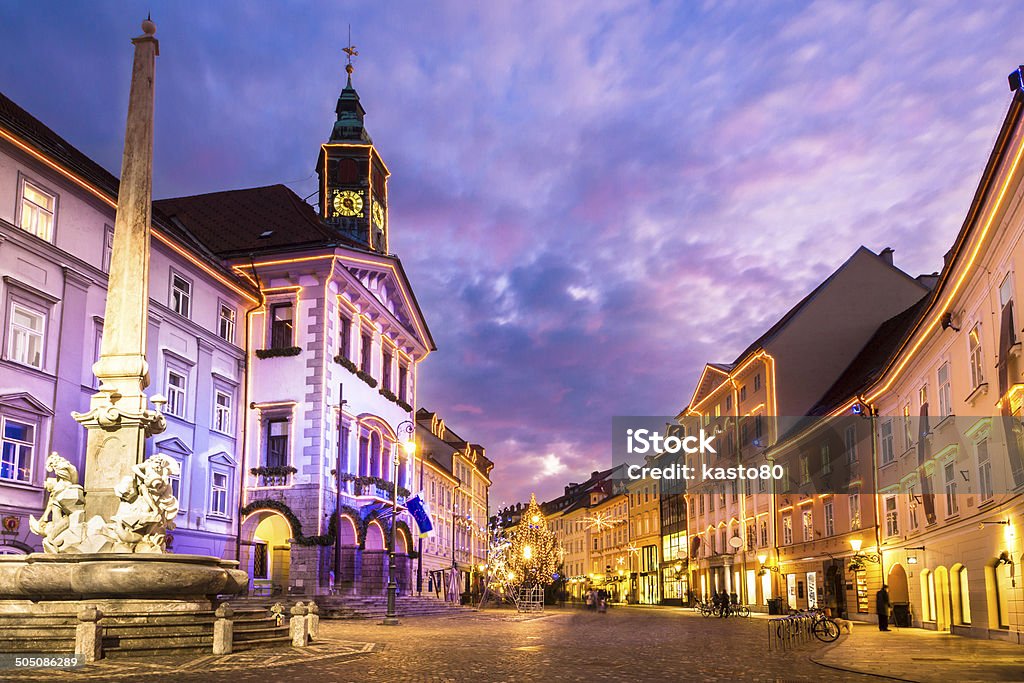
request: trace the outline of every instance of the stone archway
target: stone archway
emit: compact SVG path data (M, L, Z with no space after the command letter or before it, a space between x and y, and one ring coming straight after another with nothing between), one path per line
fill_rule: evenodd
M341 551L340 556L341 563L340 568L336 568L337 559L336 555L337 550L333 545L325 549L330 554L328 575L333 581L335 591L345 591L352 590L355 586L360 569L359 562L359 543L357 522L350 515L342 513L337 531Z
M379 521L375 519L368 523L366 527L362 557L359 590L366 593L382 593L386 587L387 563L386 535L383 527Z
M272 509L261 509L253 512L242 520L241 537L240 567L249 573L252 593L256 595L278 595L287 593L289 584L291 563L291 545L288 540L295 536L288 519L282 514Z
M395 529L396 579L401 593L412 593L412 560L409 555L412 544L411 535L407 526L400 521Z

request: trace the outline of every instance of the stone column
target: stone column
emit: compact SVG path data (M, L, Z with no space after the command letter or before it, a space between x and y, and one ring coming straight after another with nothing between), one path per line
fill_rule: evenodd
M225 603L219 606L215 612L215 616L213 640L213 654L217 655L230 654L233 649L233 609L229 604Z
M290 612L291 616L289 624L289 632L293 647L306 647L308 644L308 635L306 615L307 609L301 601L291 608Z
M81 656L86 663L93 662L102 658L102 627L99 622L103 615L97 608L89 606L80 608L77 615L78 623L76 627L75 646L75 653Z
M152 190L153 125L155 56L159 53L154 24L148 20L142 24L145 35L133 39L135 50L111 261L100 359L94 366L94 373L100 381L100 389L92 398L89 413L74 415L89 431L86 459L86 517L98 515L107 520L117 510L118 499L113 490L119 481L144 459L145 438L163 429L162 419L147 409L147 398L143 392L149 383L148 366L145 359L147 331Z

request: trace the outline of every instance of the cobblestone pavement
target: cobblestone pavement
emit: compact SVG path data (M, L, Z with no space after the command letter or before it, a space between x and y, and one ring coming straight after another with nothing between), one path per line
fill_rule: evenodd
M174 681L184 683L215 681L273 683L300 681L311 683L372 681L440 683L494 683L528 681L821 681L880 681L872 676L827 669L810 661L808 655L825 647L816 643L788 653L767 652L766 623L759 619L729 619L705 618L677 608L616 608L603 615L576 609L550 610L542 616L495 610L451 616L405 618L398 627L385 627L371 621L321 621L320 641L310 648L255 651L220 657L206 656L174 660L153 658L139 662L108 660L74 671L20 672L12 676L0 675L4 680L95 681Z
M849 671L880 671L896 679L926 683L937 681L1024 681L1024 646L998 641L968 638L918 629L904 629L882 632L872 625L856 624L850 637L845 636L833 646L827 647L811 655L816 662Z

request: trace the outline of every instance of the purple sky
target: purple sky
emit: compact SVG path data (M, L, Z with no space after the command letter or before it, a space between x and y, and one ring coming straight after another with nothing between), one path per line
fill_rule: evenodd
M172 2L8 3L0 5L0 89L109 169L119 169L133 36L148 9L158 25L156 194L162 197L285 182L303 197L317 189L312 166L333 122L348 22L360 52L354 81L368 112L367 126L390 168L392 246L403 259L440 349L421 367L420 405L440 413L461 436L484 444L496 465L491 505L527 498L532 490L543 500L609 462L610 416L618 414L669 414L684 406L705 362L729 360L859 246L896 248L896 264L913 274L935 271L959 227L1010 99L1005 77L1024 57L1013 49L1019 13L1007 2L854 3L608 2L171 3Z

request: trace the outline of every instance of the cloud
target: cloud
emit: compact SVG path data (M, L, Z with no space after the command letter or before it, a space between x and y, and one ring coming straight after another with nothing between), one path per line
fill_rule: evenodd
M152 8L158 24L156 188L160 197L287 181L302 197L316 191L312 164L331 123L343 76L340 50L351 22L360 51L355 74L369 129L390 167L392 247L401 255L440 349L420 369L419 404L437 412L496 461L493 500L548 496L610 463L610 418L617 414L667 414L684 407L705 361L729 361L861 245L896 248L897 265L914 274L936 270L962 221L1009 99L1004 77L1018 62L1013 6L994 2L753 4L566 1L482 4L400 2L328 13L320 3L158 3ZM0 6L0 88L98 161L118 170L131 47L145 3L100 2L81 7L44 3Z

